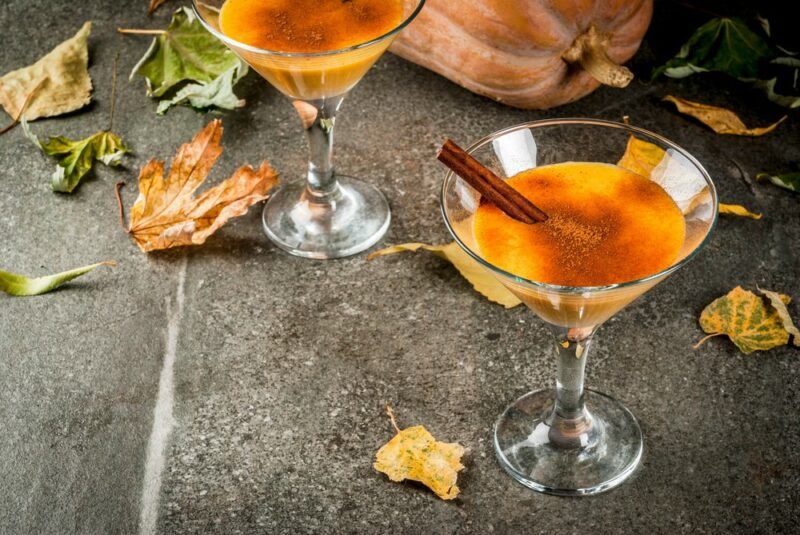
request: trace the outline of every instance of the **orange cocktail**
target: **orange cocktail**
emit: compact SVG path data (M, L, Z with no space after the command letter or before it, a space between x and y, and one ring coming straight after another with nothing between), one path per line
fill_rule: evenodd
M508 179L508 184L533 201L550 217L546 222L532 225L521 223L507 216L492 204L483 203L474 215L473 230L476 244L482 257L492 264L516 276L548 284L571 287L597 287L637 280L658 273L673 264L679 256L685 240L684 216L674 201L657 183L613 164L586 162L568 162L528 169ZM551 323L573 327L596 325L645 291L646 286L588 300L581 296L563 296L555 304L553 296L511 286L512 290L527 304Z
M242 49L239 54L256 70L278 89L292 98L311 100L343 94L353 87L390 44L390 40L372 41L390 33L403 19L403 0L227 0L221 9L219 23L221 32L232 39L259 49L277 52L283 55L267 56ZM326 55L319 53L345 51L341 53Z

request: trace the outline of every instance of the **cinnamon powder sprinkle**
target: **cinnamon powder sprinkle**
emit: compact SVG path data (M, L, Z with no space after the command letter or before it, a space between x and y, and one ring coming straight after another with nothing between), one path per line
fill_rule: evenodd
M567 286L597 286L635 280L663 270L675 261L684 241L685 227L683 215L667 193L656 183L614 165L588 162L572 162L539 167L509 178L509 184L551 216L543 223L528 225L513 220L491 204L483 202L474 217L473 231L481 253L486 260L504 270L527 279Z

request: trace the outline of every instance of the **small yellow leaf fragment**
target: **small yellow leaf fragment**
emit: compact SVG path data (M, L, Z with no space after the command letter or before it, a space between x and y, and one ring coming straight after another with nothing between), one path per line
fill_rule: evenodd
M212 167L222 152L220 141L222 134L221 120L214 120L195 136L191 142L181 146L173 160L168 176L164 177L164 162L151 160L142 168L139 177L139 195L130 212L129 232L141 250L145 252L180 246L204 243L207 238L230 219L245 214L250 206L267 198L268 192L278 181L277 175L265 161L257 171L249 166L242 166L228 179L196 196L194 192L205 180Z
M385 474L393 481L398 482L408 479L422 483L444 500L454 499L460 491L456 483L458 472L465 467L459 462L465 451L460 444L439 442L422 426L414 426L400 430L394 421L391 409L387 407L397 433L392 439L378 450L374 465L376 470Z
M758 220L762 218L762 214L758 213L753 213L743 206L731 204L727 204L719 203L719 212L722 214L734 215L753 219Z
M450 262L468 282L472 285L475 290L491 301L502 305L507 308L512 308L522 303L519 299L485 268L472 259L455 241L445 245L431 245L415 242L397 245L376 251L367 256L367 261L379 257L405 251L417 251L421 249L428 251Z
M766 127L748 128L734 112L727 109L691 101L669 95L662 100L674 103L679 112L695 118L719 134L726 134L750 136L760 136L769 133L788 117L784 116L774 123Z
M704 309L699 319L702 330L710 335L694 346L698 347L708 338L719 335L727 335L736 346L745 354L760 350L767 350L787 344L789 340L789 334L780 315L776 309L766 305L762 298L738 286L725 295L715 300Z
M800 330L795 326L786 306L791 302L791 298L787 295L760 288L757 289L769 299L770 303L780 318L784 328L788 333L792 335L794 345L800 347Z
M625 152L616 165L638 174L643 177L649 178L653 169L660 164L666 155L665 151L661 147L630 135Z

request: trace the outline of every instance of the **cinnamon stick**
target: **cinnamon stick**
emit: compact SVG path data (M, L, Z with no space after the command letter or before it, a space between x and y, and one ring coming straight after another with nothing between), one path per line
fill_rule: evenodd
M546 221L549 217L530 201L490 170L484 166L450 139L446 139L443 145L437 154L437 158L480 193L483 197L514 219L529 224Z

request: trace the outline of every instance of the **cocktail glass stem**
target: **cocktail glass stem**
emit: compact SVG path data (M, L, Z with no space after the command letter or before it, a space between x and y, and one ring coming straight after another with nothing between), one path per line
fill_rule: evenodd
M307 137L309 149L309 157L307 179L307 192L322 203L338 190L338 185L332 160L333 154L334 129L336 116L343 100L345 95L312 101L294 101L294 105L304 125Z
M593 429L592 418L584 403L584 382L586 361L596 327L576 329L568 329L551 325L551 329L555 338L555 350L557 358L557 372L554 407L546 420L550 427L549 438L553 446L571 449L589 446L597 436L597 429Z
M296 255L320 259L341 257L357 253L371 246L381 238L390 223L390 210L386 199L376 187L352 177L335 173L333 158L334 127L338 112L347 93L336 96L308 100L298 99L291 100L306 132L308 147L308 166L305 180L286 183L271 196L264 209L262 219L265 232L276 245Z

